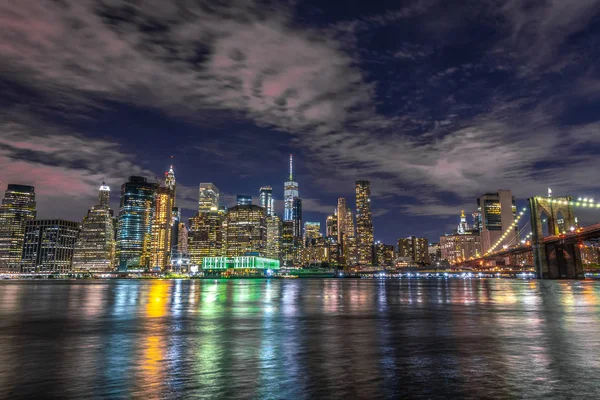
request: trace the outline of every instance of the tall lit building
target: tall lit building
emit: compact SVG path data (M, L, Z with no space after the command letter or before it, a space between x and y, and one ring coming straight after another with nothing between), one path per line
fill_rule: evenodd
M260 188L259 195L259 205L264 208L267 217L271 217L275 215L274 203L273 196L273 191L271 186L264 186Z
M299 197L299 189L298 182L294 181L293 176L293 159L290 153L290 161L289 180L284 183L284 221L294 221L296 218L294 211L294 200Z
M337 209L335 209L333 214L327 216L326 223L326 238L330 240L335 240L336 244L337 243L338 237L338 224Z
M266 257L272 259L281 260L282 258L281 254L282 236L282 221L280 217L273 215L266 218L267 237L266 242Z
M373 230L371 204L371 197L370 182L365 180L358 180L356 183L356 228L357 250L358 265L370 265L373 261L373 256L372 252L373 246Z
M25 231L27 222L35 219L36 213L35 191L33 186L9 184L5 193L0 210L0 270L16 272L20 272L20 266L22 255Z
M251 205L252 203L252 197L249 195L238 194L236 197L236 205Z
M282 225L281 254L284 266L289 267L297 265L300 259L300 252L302 239L295 235L295 225L293 221L283 221Z
M154 210L157 184L148 181L145 177L131 176L121 187L121 193L117 235L117 246L116 255L120 271L125 272L128 267L147 267L150 261L150 256L152 232L151 228Z
M180 226L181 222L181 212L179 207L172 207L171 230L171 254L172 252L171 258L173 258L173 253L178 253L179 245Z
M355 234L354 217L352 211L347 205L345 198L339 198L338 201L337 215L338 225L338 244L340 245L341 257L340 263L352 266L358 264L357 251L357 243Z
M217 210L207 212L200 212L189 220L189 230L187 234L188 238L187 251L189 255L191 264L196 265L202 265L203 257L216 257L225 255L224 238L224 227L225 213Z
M320 222L310 222L308 221L304 223L304 233L303 238L304 246L309 246L310 244L318 239L322 238L322 234L320 231Z
M303 234L302 230L302 200L299 198L295 198L293 204L293 211L294 217L293 221L294 227L294 235L298 238L302 238Z
M225 232L226 257L236 257L245 255L249 253L265 254L266 248L267 230L265 212L263 208L257 205L239 205L229 209L227 213L224 226Z
M109 207L110 197L110 188L103 180L102 184L99 189L99 201L98 205L103 206Z
M81 230L74 247L72 268L76 271L101 272L108 272L113 270L115 265L115 249L116 245L114 235L113 216L113 212L109 207L110 189L104 182L99 189L99 203L88 210L87 216L83 220Z
M212 183L200 183L199 190L199 205L198 212L209 212L212 210L218 210L219 206L219 189Z
M153 268L165 269L170 262L173 227L173 210L175 207L175 197L176 181L172 165L166 174L166 178L163 186L158 187L156 191L155 203L151 230L152 240L151 245L150 266Z
M505 245L513 245L518 243L518 226L511 227L517 216L517 211L514 197L510 190L498 190L498 193L486 193L477 200L479 219L482 252L485 253L498 242L498 249ZM507 234L505 238L501 239L505 231Z
M337 219L337 240L339 244L343 246L343 237L345 233L346 229L346 213L348 208L345 198L338 198L337 213L336 211Z
M80 224L76 222L61 220L31 220L27 222L22 257L22 268L23 272L58 272L62 273L71 271L75 244L80 230Z
M424 264L429 263L429 253L428 238L422 238L411 236L410 237L398 239L398 247L397 256L401 258L407 259L414 263L420 264Z

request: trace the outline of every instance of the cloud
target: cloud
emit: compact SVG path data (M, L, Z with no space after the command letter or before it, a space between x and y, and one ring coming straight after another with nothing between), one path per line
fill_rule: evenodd
M444 198L461 205L485 191L511 187L519 198L537 194L551 184L567 191L592 189L594 156L588 152L599 141L595 125L566 126L561 122L568 96L578 95L561 91L544 78L578 64L573 50L565 48L572 36L584 29L598 10L596 1L584 0L569 5L556 0L526 5L514 0L463 5L440 21L433 6L438 2L422 2L393 12L335 23L324 29L299 24L287 6L251 1L207 2L169 2L153 0L142 3L111 0L97 1L44 2L23 0L0 6L0 52L2 77L32 92L25 100L42 97L46 105L68 117L70 109L107 107L106 101L158 109L171 116L211 123L220 118L238 118L292 137L293 142L307 151L315 182L328 191L353 188L354 178L371 178L375 196L401 196L417 204L404 209L411 214L426 215L456 214L456 207L444 207ZM26 124L22 120L2 128L14 133L2 139L4 164L25 159L29 164L15 165L10 176L17 176L28 165L40 167L39 177L56 174L82 195L96 186L101 174L117 184L126 170L149 173L128 160L116 144L70 133L31 134L32 129L44 129L42 124ZM397 60L370 75L361 63L360 35L402 22L403 26L428 22L422 34L429 38L433 30L457 32L467 15L496 33L484 38L446 34L432 49L399 35L397 48L382 50L385 59ZM329 208L312 199L304 199L305 210L326 213ZM193 210L196 188L182 189L187 206ZM455 41L471 50L468 55L454 58ZM39 178L40 191L52 188ZM405 71L398 64L410 64Z

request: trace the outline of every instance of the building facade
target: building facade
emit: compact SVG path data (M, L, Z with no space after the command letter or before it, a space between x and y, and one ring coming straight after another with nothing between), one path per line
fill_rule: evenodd
M293 159L290 153L289 178L284 184L284 221L294 221L296 218L294 211L294 200L299 197L299 189L298 182L294 181L293 176Z
M198 212L207 212L214 211L218 210L219 206L219 199L220 195L219 190L213 183L200 183L199 190L199 203Z
M218 257L225 254L224 239L224 231L225 213L213 210L209 212L200 212L189 220L189 230L187 234L188 239L187 250L184 254L189 254L190 262L193 265L202 265L203 257Z
M131 267L148 267L150 263L150 256L152 233L152 222L154 210L157 184L148 181L145 177L131 176L121 187L121 193L117 235L117 248L116 253L119 271L124 272Z
M358 180L356 183L356 231L357 253L357 263L362 266L373 264L373 229L371 205L371 197L370 182L365 180Z
M498 242L498 249L505 245L511 245L518 244L518 225L511 229L510 226L517 217L517 211L514 197L510 190L500 190L495 193L486 193L477 200L479 220L475 225L479 225L481 240L481 250L485 254ZM506 238L501 239L504 232L507 232Z
M338 240L338 225L337 208L336 208L333 214L327 216L326 223L326 238L330 240L335 240L336 244Z
M29 220L26 226L21 264L23 272L56 272L63 273L71 271L72 267L73 255L76 240L79 234L80 224L76 222L61 220Z
M322 234L320 231L320 222L310 222L308 221L304 223L304 233L303 238L304 246L309 246L311 242L316 240L322 238Z
M109 272L114 270L115 264L115 256L116 244L114 235L113 216L113 212L109 207L110 189L104 182L99 190L99 203L91 208L88 212L82 223L81 230L75 244L73 255L72 269L76 271L99 272Z
M259 191L259 205L265 209L266 218L273 217L275 214L273 195L273 190L271 186L262 186Z
M267 216L266 219L267 234L266 251L266 257L271 259L282 260L282 229L283 227L281 218L275 215L271 216Z
M251 205L252 203L252 198L250 195L238 194L236 197L236 205Z
M35 219L36 213L35 191L33 186L13 184L9 184L6 191L0 207L0 270L11 272L19 272L27 223Z
M410 237L398 239L398 245L397 256L400 258L407 259L416 264L429 264L429 247L427 238L422 238L411 236Z
M465 234L453 234L440 237L439 246L442 260L446 260L451 264L459 263L458 262L480 257L481 253L481 244L480 235L475 232L468 232Z
M230 208L227 212L224 225L226 254L227 257L236 257L243 256L249 253L264 254L266 250L266 241L267 237L266 218L264 209L257 205L240 205Z
M393 245L387 245L380 242L374 243L374 251L373 249L374 256L374 265L385 268L393 268L396 257L395 246Z

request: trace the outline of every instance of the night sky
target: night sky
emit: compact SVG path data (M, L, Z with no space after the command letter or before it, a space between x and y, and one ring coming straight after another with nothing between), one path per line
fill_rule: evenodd
M389 244L412 233L435 240L456 227L461 208L473 213L478 195L502 188L512 189L521 208L529 196L546 194L550 186L555 195L600 196L598 185L600 138L600 0L346 1L219 1L180 0L118 1L21 0L0 2L0 191L5 191L7 182L35 185L39 218L55 217L80 220L94 203L102 179L113 189L112 206L117 209L119 186L132 174L160 178L173 162L178 183L178 201L187 219L197 209L198 183L213 182L220 188L224 205L232 206L236 193L257 196L260 185L272 185L280 216L289 154L294 153L296 175L304 208L304 220L324 222L342 195L354 209L354 180L369 179L372 183L375 239ZM582 216L592 223L600 216Z

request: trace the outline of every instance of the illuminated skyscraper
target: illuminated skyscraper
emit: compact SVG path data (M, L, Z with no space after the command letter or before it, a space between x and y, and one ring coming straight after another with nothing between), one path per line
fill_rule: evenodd
M389 268L394 266L395 254L395 250L394 245L388 245L378 242L374 246L374 264L380 267Z
M9 184L0 208L0 270L19 272L21 260L26 226L28 221L34 220L36 215L36 207L34 187L25 185Z
M157 185L147 181L146 177L131 176L128 181L121 186L121 194L117 236L117 249L116 254L120 271L127 271L127 267L147 267L150 261L151 229L155 203Z
M199 190L199 212L209 212L212 210L218 210L219 206L219 190L214 184L210 183L200 183Z
M102 184L99 189L99 201L98 205L103 206L109 207L110 195L110 187L106 185L104 181L103 180Z
M273 191L271 186L264 186L260 188L259 195L259 205L265 209L266 215L267 217L271 217L275 215L273 196Z
M356 183L356 228L357 250L358 265L371 265L373 261L373 256L372 252L373 248L373 230L371 204L371 200L370 181L358 180Z
M345 198L339 198L338 201L337 217L338 225L338 243L340 247L341 255L340 263L351 266L357 263L356 245L357 245L355 234L353 213L348 206Z
M196 265L202 265L203 257L216 257L225 255L224 240L224 226L225 212L214 210L209 212L200 212L189 220L188 242L187 253L189 254L191 264Z
M115 249L116 245L114 236L113 215L112 210L108 207L110 196L110 188L103 183L99 190L99 203L88 210L87 216L83 220L81 231L74 246L72 268L76 271L108 272L114 270L115 258Z
M517 214L515 199L510 190L500 190L496 193L486 193L477 200L478 210L480 220L480 231L482 252L485 253L496 243L500 241L498 248L499 250L504 245L513 245L518 243L518 225L511 229L509 228L516 218ZM503 240L501 238L506 231L506 236Z
M300 255L300 251L302 239L295 235L295 226L294 221L283 221L282 226L281 253L283 264L287 267L293 267L299 263Z
M338 238L338 224L337 209L335 209L333 214L327 216L326 223L326 238L330 240L333 239L337 244Z
M280 217L274 215L266 218L267 235L266 244L266 257L272 259L281 260L282 258L281 254L282 236L282 222Z
M236 205L251 205L252 203L252 197L248 195L238 194L236 197Z
M346 213L348 208L345 198L338 198L337 213L337 240L339 244L343 246L343 238L345 231L346 217Z
M266 250L267 229L266 224L265 212L263 208L257 205L239 205L229 209L227 213L224 226L225 230L226 257L235 257L242 256L248 253L253 253L264 254Z
M308 221L304 223L304 233L303 238L304 246L309 246L310 244L318 239L322 238L322 234L320 231L320 222L308 222Z
M27 222L22 257L22 268L23 272L58 272L62 273L70 271L72 266L74 248L79 232L80 226L79 222L75 222L62 220L31 220Z
M294 221L296 218L294 211L294 200L299 197L298 183L293 180L293 159L290 153L290 171L289 180L285 182L284 187L284 221Z
M175 194L176 182L172 166L166 175L165 186L157 187L151 231L152 235L150 267L155 268L165 269L169 263L170 259L172 232L173 214L173 210L175 203Z
M293 213L294 217L293 221L294 227L294 236L301 239L303 235L302 232L303 228L302 223L302 200L299 198L295 198L293 204Z

